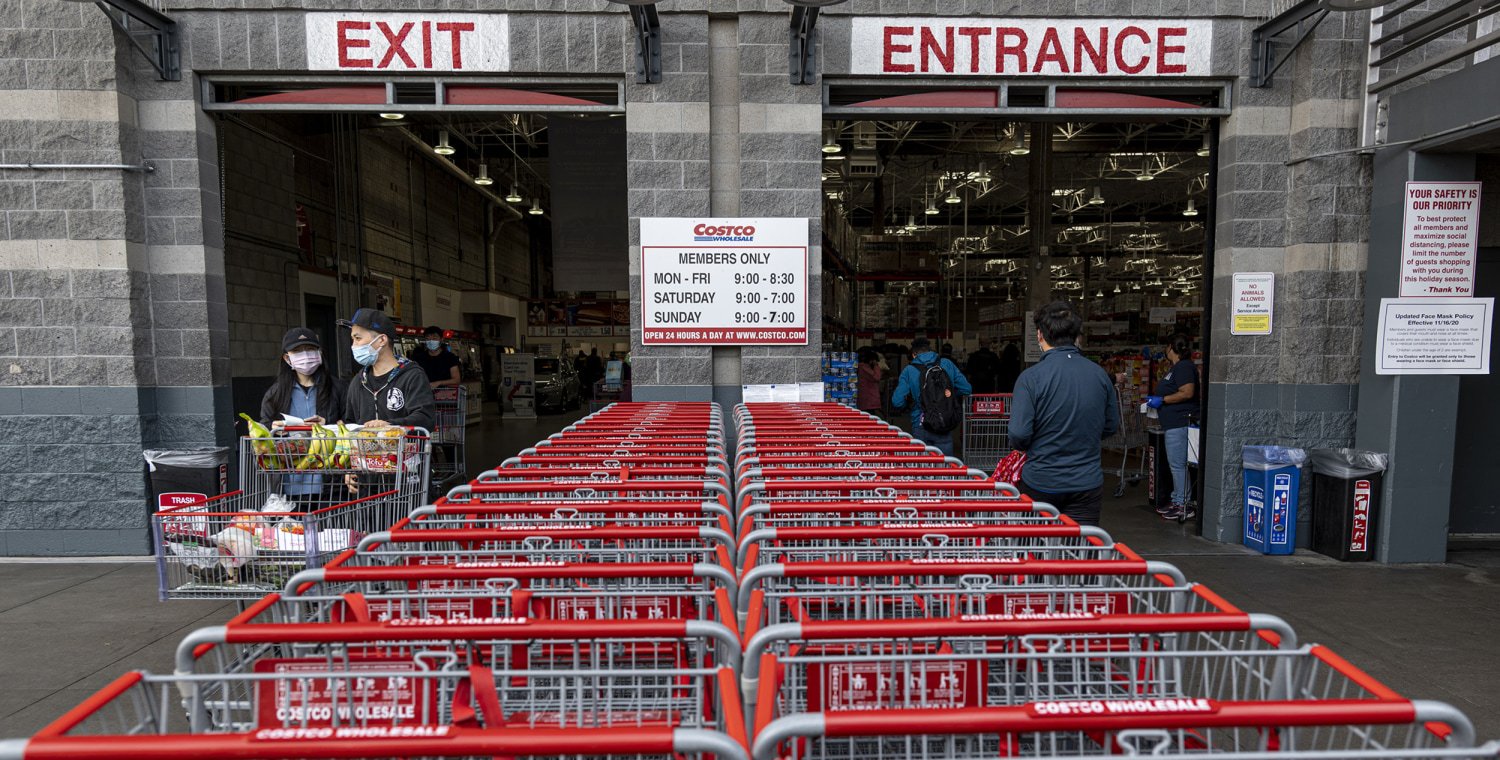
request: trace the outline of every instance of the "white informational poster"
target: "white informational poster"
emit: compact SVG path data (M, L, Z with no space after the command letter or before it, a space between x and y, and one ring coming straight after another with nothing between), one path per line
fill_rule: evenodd
M767 403L772 401L772 385L760 384L758 385L742 385L742 403Z
M1378 324L1377 375L1424 374L1430 375L1489 374L1494 298L1451 297L1447 298L1382 298Z
M1271 335L1272 324L1274 297L1274 273L1266 272L1234 273L1231 297L1231 335Z
M500 358L502 416L514 418L532 418L536 416L534 385L534 355L529 353L502 354Z
M824 401L825 395L824 384L820 381L814 382L805 382L799 383L799 401L805 403L820 402Z
M483 73L508 71L510 66L508 18L505 14L428 12L422 13L370 13L357 12L307 13L305 18L307 68L311 70L329 70L363 72L468 72ZM458 96L449 103L460 104L464 96L461 91L449 94Z
M1214 37L1210 19L1118 18L956 17L940 18L855 16L850 34L850 72L857 75L1103 77L1134 79L1210 75ZM1032 13L1033 6L1021 6Z
M1481 189L1481 182L1407 182L1404 190L1400 292L1401 297L1473 297Z
M771 401L778 403L798 403L800 400L800 388L798 384L792 383L782 383L771 385Z
M1037 337L1037 329L1035 323L1034 312L1028 310L1024 316L1024 331L1021 337L1021 342L1024 348L1023 355L1024 362L1030 364L1039 362L1043 353Z
M808 301L807 280L808 222L807 218L757 219L642 218L641 223L642 341L643 345L806 345L808 341Z
M1149 324L1176 325L1177 309L1174 307L1152 307L1149 312Z

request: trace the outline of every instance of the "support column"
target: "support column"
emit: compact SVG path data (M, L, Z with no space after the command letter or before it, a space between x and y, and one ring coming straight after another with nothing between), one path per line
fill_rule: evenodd
M710 210L713 217L738 217L740 212L740 59L738 49L738 20L734 18L711 18L709 22L710 188ZM728 411L741 400L742 352L739 346L715 346L712 351L713 399Z
M1017 129L1029 129L1028 140L1031 146L1029 157L1029 190L1028 209L1030 232L1030 251L1027 300L1029 313L1051 302L1050 242L1051 199L1050 164L1051 153L1050 124L1036 123L1028 125L1020 125ZM1035 335L1022 335L1022 341L1036 341Z

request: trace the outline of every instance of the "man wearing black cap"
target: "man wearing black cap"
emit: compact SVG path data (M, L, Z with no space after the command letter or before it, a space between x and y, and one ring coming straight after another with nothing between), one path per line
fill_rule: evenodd
M353 357L362 367L351 380L345 403L345 419L369 427L393 425L431 429L436 426L435 401L425 373L416 364L394 354L394 325L382 311L367 308L358 310L352 320L340 320L339 324L350 328Z

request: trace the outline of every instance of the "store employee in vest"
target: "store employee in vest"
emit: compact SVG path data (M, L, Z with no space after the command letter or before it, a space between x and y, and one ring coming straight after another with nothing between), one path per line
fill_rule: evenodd
M968 381L952 361L933 352L928 338L919 337L913 340L911 346L912 361L901 373L891 401L893 408L902 409L911 401L911 432L914 437L938 449L946 456L953 456L952 428L957 425L962 396L972 395L972 389ZM937 364L945 373L952 390L943 397L949 401L942 411L945 422L935 425L937 418L933 415L924 415L922 384L926 370ZM930 375L928 383L937 382Z
M442 344L443 330L436 325L425 328L423 336L423 349L416 352L412 359L423 369L431 388L460 385L460 360Z
M1028 454L1018 487L1034 500L1049 503L1082 525L1099 525L1102 502L1103 471L1101 466L1102 442L1121 428L1118 400L1111 378L1100 366L1082 355L1076 344L1081 332L1082 318L1066 302L1056 301L1036 310L1037 339L1043 352L1039 362L1021 373L1015 384L1009 434L1011 446Z

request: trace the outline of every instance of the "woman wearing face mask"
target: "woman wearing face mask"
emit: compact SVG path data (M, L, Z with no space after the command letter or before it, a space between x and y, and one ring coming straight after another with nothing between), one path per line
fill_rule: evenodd
M277 379L262 399L260 417L262 423L274 429L280 429L286 424L282 415L300 418L311 424L323 424L341 419L345 395L323 364L320 340L315 332L306 328L294 328L285 334L282 345L283 354ZM321 501L324 491L323 475L315 474L288 474L282 479L281 492L294 501L308 503ZM315 508L328 505L319 503Z

